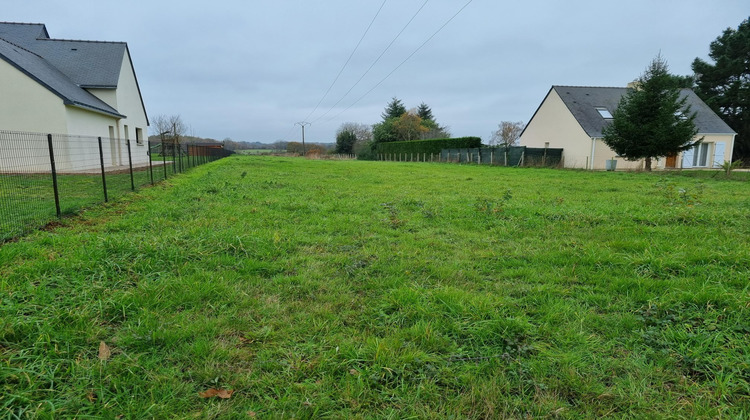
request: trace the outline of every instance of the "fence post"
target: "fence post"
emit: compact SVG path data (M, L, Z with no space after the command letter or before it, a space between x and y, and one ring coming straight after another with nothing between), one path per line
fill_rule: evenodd
M98 142L99 152L101 171L103 189L104 197L104 201L108 203L108 196L106 183L105 168L103 156L102 140L101 137L98 137Z
M52 139L52 135L48 134L47 136L52 176L54 194L56 210L56 214L59 219L61 216L61 212L59 198L59 194L57 176L55 163L53 146Z
M150 180L152 185L154 185L153 172L152 164L151 147L151 143L149 139L147 142L148 151L147 152L147 157L149 161L149 166Z
M126 139L126 142L128 151L129 163L129 167L131 183L131 191L135 191L134 181L134 177L132 161L131 144L131 143L130 139Z
M179 169L181 173L184 172L183 166L182 151L183 151L181 145L179 147Z
M164 178L166 181L167 177L166 156L165 144L165 140L163 136L162 135L162 140L161 144L162 146L162 150L163 166Z
M173 139L172 145L173 163L173 174L176 174L177 172L177 162L176 149L176 145L177 141Z

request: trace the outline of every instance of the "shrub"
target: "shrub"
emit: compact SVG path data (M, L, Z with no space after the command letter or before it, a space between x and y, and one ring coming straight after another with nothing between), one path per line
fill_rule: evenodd
M432 153L439 154L444 149L475 148L481 147L481 139L478 137L461 137L463 138L435 139L408 141L381 143L377 144L377 153L381 154L410 153Z

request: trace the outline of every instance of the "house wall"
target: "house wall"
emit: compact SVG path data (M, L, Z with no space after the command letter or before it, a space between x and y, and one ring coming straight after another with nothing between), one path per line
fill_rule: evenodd
M86 90L90 93L97 97L115 109L118 109L117 102L117 90L113 88L111 89L93 89L87 88Z
M733 142L734 135L715 135L698 135L697 138L703 137L703 143L708 144L708 154L707 165L701 168L716 168L720 166L723 161L731 159L731 149ZM645 160L628 161L623 158L616 157L616 153L605 144L601 139L597 139L596 144L593 170L602 170L606 169L606 161L614 157L617 162L617 170L639 170L645 168ZM652 169L665 169L666 159L662 158L652 160ZM716 156L716 143L724 143L724 152L720 156ZM684 152L677 156L677 168L683 168L683 158L685 154Z
M617 154L599 138L596 142L594 157L593 169L598 170L602 170L606 169L606 161L614 158L617 162L616 166L617 170L637 170L645 168L645 160L629 161L617 156ZM652 162L652 166L656 167L656 162Z
M548 141L548 148L563 148L564 168L586 168L590 158L592 141L570 112L555 90L551 90L521 136L520 142L522 146L543 148Z
M700 134L696 137L703 137L702 143L708 144L708 157L706 166L700 167L695 167L696 169L705 168L719 168L724 161L731 161L734 139L735 135L717 134ZM677 162L677 166L681 168L686 168L690 166L685 164L685 155L690 155L690 151L686 151L679 156ZM717 146L719 143L723 143L723 152L722 154L720 148L717 155Z
M62 99L10 64L0 58L0 80L3 80L0 96L0 130L45 133L67 133L67 123L65 107Z
M122 138L131 140L131 151L134 164L140 164L148 162L147 148L148 126L147 118L138 87L136 78L131 61L128 50L126 49L121 66L120 76L116 93L117 110L128 118L120 120L119 130ZM136 131L140 128L143 136L139 144L136 140ZM124 129L128 125L127 136Z

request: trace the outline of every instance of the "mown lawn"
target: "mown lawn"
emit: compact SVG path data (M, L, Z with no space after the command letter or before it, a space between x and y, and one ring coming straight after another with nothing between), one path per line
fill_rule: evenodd
M0 248L0 414L12 418L593 418L742 418L750 415L750 183L721 176L694 178L677 174L597 173L558 170L234 156L202 167L72 219L53 231L40 232ZM202 398L199 393L212 389L232 390L231 398Z

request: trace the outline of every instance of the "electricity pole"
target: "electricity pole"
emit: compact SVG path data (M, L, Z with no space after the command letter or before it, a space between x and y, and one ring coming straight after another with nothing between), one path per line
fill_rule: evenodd
M300 125L302 129L302 138L303 152L303 156L307 155L306 154L305 139L305 128L306 124L307 126L311 125L311 123L303 121L304 122L298 122L294 124L296 125Z

